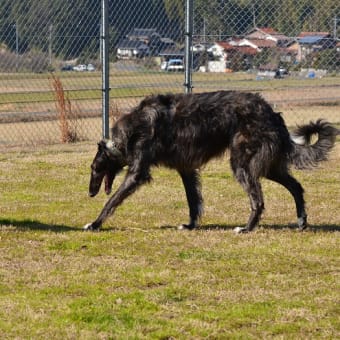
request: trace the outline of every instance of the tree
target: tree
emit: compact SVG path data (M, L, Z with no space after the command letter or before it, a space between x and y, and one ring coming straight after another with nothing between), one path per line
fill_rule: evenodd
M183 21L184 19L185 12L184 1L182 0L163 0L164 2L164 4L165 10L169 18L172 19L181 18Z

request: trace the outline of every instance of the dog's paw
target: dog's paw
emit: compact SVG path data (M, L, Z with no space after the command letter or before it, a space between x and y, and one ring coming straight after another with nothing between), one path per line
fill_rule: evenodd
M99 228L95 228L93 224L94 223L89 223L87 224L83 227L84 232L85 231L98 231Z
M299 231L304 231L307 227L307 217L305 216L306 217L302 217L298 218L298 225Z
M235 229L234 227L234 232L238 234L244 233L248 233L250 231L245 227L236 227Z
M84 225L83 230L88 231L92 230L92 223L87 223L89 224Z
M191 230L195 229L196 226L192 224L182 224L176 229L181 230Z

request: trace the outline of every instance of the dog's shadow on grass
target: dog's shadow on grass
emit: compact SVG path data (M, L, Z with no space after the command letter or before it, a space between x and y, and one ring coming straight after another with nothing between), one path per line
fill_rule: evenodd
M289 225L261 225L260 227L264 229L281 230L291 230L299 232L333 232L340 231L340 225L332 224L325 224L321 225L313 224L309 224L307 228L301 231L297 226L298 225L291 224L287 224Z
M319 232L329 232L340 231L340 225L330 224L326 224L324 225L308 225L308 227L303 231L302 232L306 231ZM260 229L269 230L288 230L297 231L301 232L297 226L293 224L283 225L277 225L279 224L271 225L265 224L261 224L254 230L262 230ZM199 229L204 230L232 230L240 226L238 225L216 225L213 224L209 225L204 225L200 227L199 228Z
M0 220L0 226L5 227L9 227L7 228L13 227L20 230L25 231L39 230L46 231L59 232L78 231L81 229L77 228L64 225L48 224L47 224L34 220L25 219L23 220L1 219Z
M83 229L64 225L50 224L43 223L39 221L26 219L22 220L2 219L0 217L0 227L13 227L20 230L25 231L39 230L43 231L60 232L81 231ZM195 230L203 231L222 230L227 231L231 231L240 225L212 224L205 224L192 231L186 230L188 232L195 232ZM340 231L340 225L332 224L327 224L323 225L309 225L305 231L310 232L333 232ZM296 225L274 225L262 224L254 230L286 230L299 231ZM159 228L162 229L167 229L178 230L178 226L164 225ZM108 231L121 230L123 229L109 228L103 228L102 231Z
M300 231L297 226L293 224L283 225L274 225L262 224L254 230L262 230L260 229L267 230L290 230L300 232L331 232L340 231L340 225L333 224L317 225L309 225L304 231ZM220 230L228 231L232 231L236 228L241 226L238 225L214 224L207 224L199 226L196 230L191 230L183 229L189 232L197 230L201 231ZM161 227L161 229L179 229L175 226L166 225Z

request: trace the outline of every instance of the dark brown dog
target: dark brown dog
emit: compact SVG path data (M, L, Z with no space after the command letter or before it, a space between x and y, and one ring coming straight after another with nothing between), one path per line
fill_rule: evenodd
M98 146L98 151L91 166L92 170L89 191L91 197L97 194L104 178L106 194L110 193L113 181L117 173L126 165L128 166L126 177L118 189L108 201L97 219L83 227L87 230L99 229L108 216L112 214L118 205L141 185L151 180L150 170L152 166L163 165L177 170L183 181L190 212L190 222L184 228L192 229L197 226L202 210L202 197L200 187L200 177L198 169L212 158L221 156L229 148L231 167L236 178L250 197L251 212L247 225L243 228L236 228L236 232L247 232L252 230L258 223L264 208L263 196L259 179L263 177L282 184L295 199L299 229L305 229L307 224L302 185L288 172L290 164L302 169L315 166L318 162L326 160L328 153L334 144L338 130L322 120L300 127L291 137L280 114L273 111L272 107L257 94L226 91L208 93L196 94L159 95L147 97L131 113L120 118L112 129L112 142L101 141ZM314 144L310 144L312 134L318 134L318 141Z

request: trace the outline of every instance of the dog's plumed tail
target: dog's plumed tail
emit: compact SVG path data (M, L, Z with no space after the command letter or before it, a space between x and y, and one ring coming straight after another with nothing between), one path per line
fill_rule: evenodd
M307 125L299 126L291 135L291 139L293 142L293 149L290 155L291 163L298 169L309 169L316 166L319 162L327 160L329 152L334 145L336 136L340 134L340 131L324 120L318 120L315 122L311 122ZM318 140L312 144L312 137L316 135Z

